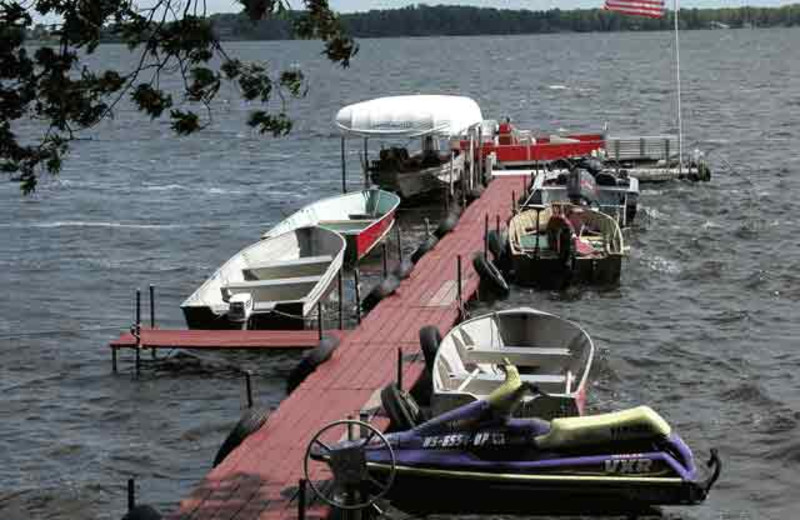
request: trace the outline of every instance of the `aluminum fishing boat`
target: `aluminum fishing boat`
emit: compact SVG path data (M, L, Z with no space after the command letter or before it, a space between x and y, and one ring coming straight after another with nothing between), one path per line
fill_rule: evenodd
M256 242L237 253L224 264L191 295L181 305L188 327L195 329L259 329L304 328L304 318L313 312L317 303L328 292L342 266L346 244L343 236L334 231L318 227L304 227Z
M514 280L518 284L550 289L560 289L571 283L582 283L609 285L619 283L622 258L625 253L624 237L616 220L601 212L588 207L564 203L552 203L545 206L527 205L527 209L514 216L509 223L508 248Z
M313 490L327 503L346 509L366 508L383 496L397 508L412 514L515 514L530 515L563 510L607 514L612 511L641 511L653 505L691 505L703 502L719 476L721 464L716 451L712 450L706 477L699 471L691 450L663 418L647 406L601 415L546 420L513 418L513 412L526 395L545 395L538 387L523 382L514 366L507 366L506 382L485 399L467 404L406 431L384 434L368 424L356 421L339 421L322 428L310 442L305 457L305 474Z
M518 413L523 416L548 419L558 417L580 415L584 409L588 378L594 354L594 345L589 335L577 324L548 313L529 308L519 308L496 312L468 320L454 327L442 340L437 351L432 372L431 412L436 416L463 405L486 397L503 383L505 376L503 365L510 362L519 368L522 380L536 385L547 392L548 397L524 398Z
M522 206L533 205L544 205L560 202L569 202L594 208L616 219L622 228L632 225L638 210L639 188L639 179L606 169L599 160L590 159L576 163L571 169L560 168L557 164L555 169L543 169L535 176L527 199Z
M264 234L263 238L271 238L301 227L317 226L343 234L347 242L347 249L345 255L345 264L353 265L366 255L389 234L395 222L396 212L400 199L396 194L378 189L370 189L357 192L352 192L319 200L304 207L291 215Z

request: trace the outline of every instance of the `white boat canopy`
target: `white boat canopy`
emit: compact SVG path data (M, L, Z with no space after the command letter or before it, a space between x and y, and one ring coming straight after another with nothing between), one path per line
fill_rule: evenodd
M461 96L433 95L410 95L379 98L346 106L337 113L336 126L347 136L376 137L420 137L430 135L450 137L464 135L473 127L480 124L483 120L480 108L473 99Z

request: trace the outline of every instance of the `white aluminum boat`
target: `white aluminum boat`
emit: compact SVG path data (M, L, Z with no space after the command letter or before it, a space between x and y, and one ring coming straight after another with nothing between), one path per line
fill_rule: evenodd
M441 341L434 361L433 378L432 412L435 416L475 400L484 399L506 379L501 366L509 363L518 367L523 381L537 386L550 396L526 400L518 416L548 418L583 414L588 377L594 353L594 346L590 337L579 325L551 314L529 308L518 308L492 313L468 320L453 328Z
M342 266L346 243L339 233L319 227L303 227L257 242L234 255L181 304L188 327L195 329L252 329L303 328L305 317L312 313L317 303L328 291Z

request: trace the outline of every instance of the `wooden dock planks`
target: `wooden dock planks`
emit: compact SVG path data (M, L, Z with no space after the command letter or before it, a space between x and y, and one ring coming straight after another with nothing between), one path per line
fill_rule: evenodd
M308 377L279 407L270 417L266 425L246 439L236 450L200 482L191 495L180 503L178 510L167 517L174 519L259 519L280 520L297 518L296 488L299 479L303 477L303 459L307 443L319 429L329 422L358 414L384 385L394 380L397 372L397 348L403 348L405 358L418 352L418 330L425 325L435 325L445 334L459 317L458 300L453 294L453 285L457 279L456 256L462 255L462 292L464 303L477 291L479 280L472 267L472 255L483 249L485 218L489 216L490 228L494 228L496 214L504 223L511 215L512 192L521 193L522 181L515 176L494 179L481 197L466 209L455 229L441 240L434 249L422 258L408 279L402 282L395 294L381 301L363 320L357 329L347 332L333 357ZM421 373L422 362L404 362L404 386L409 387ZM307 518L317 518L322 511L317 507L307 510Z

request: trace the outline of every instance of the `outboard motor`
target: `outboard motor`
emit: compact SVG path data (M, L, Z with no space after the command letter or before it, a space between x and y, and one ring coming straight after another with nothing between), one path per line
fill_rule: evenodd
M251 293L238 293L231 296L229 300L229 309L227 315L229 321L242 324L243 328L245 328L253 309L253 299Z
M576 168L571 170L567 179L566 188L567 195L570 201L574 204L579 204L583 203L591 205L597 203L598 199L597 185L595 179L588 171Z

